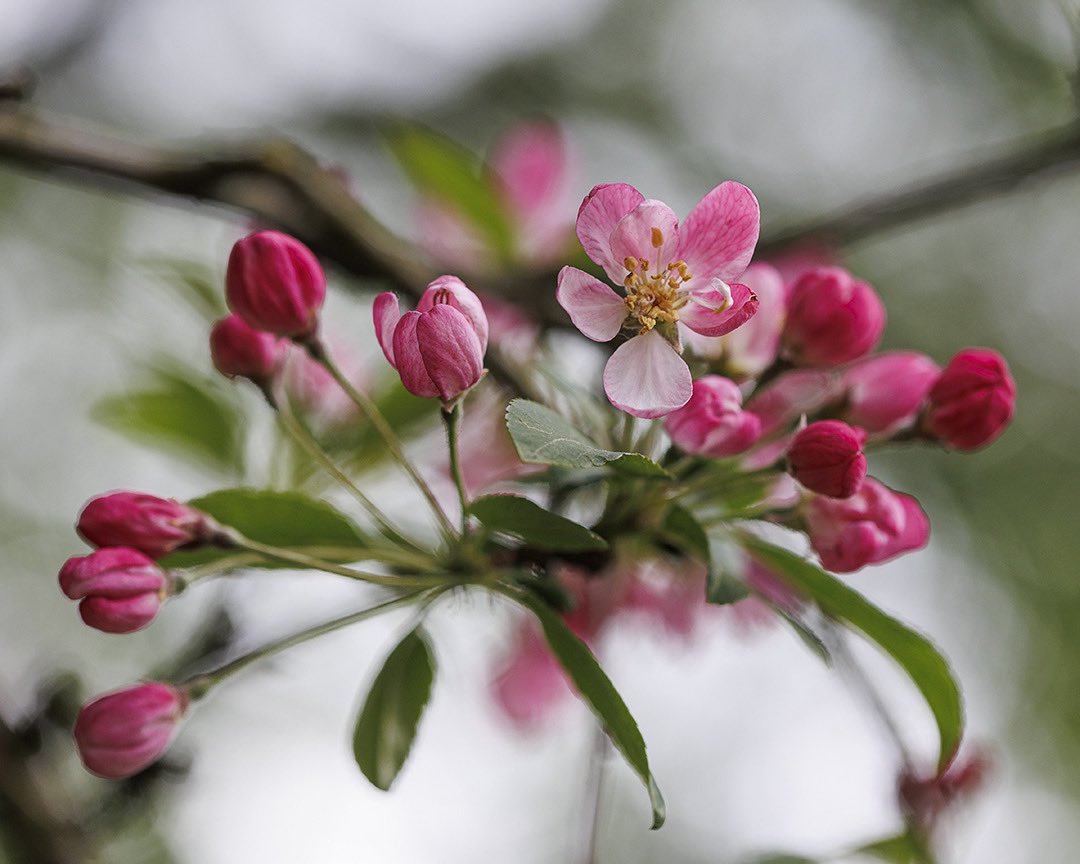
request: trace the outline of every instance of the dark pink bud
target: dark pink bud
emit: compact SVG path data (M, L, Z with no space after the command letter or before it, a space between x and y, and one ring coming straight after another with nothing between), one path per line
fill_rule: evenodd
M1012 418L1015 408L1016 386L1003 357L991 349L969 348L956 353L930 390L928 408L922 427L931 435L958 450L973 450L990 443L1000 434Z
M135 492L122 491L102 495L90 500L81 512L76 527L79 534L90 544L100 547L124 546L138 550L153 558L159 558L181 547L206 542L215 527L206 515L177 501Z
M236 242L230 255L226 277L226 298L230 309L252 327L282 336L300 340L314 335L318 326L318 315L325 297L326 283L324 272L314 254L298 240L280 232L267 230L254 233Z
M828 366L843 364L859 358L871 350L880 338L885 325L885 309L874 291L867 283L855 280L849 272L840 267L820 267L802 275L791 289L783 338L786 356L799 365Z
M804 514L811 543L826 568L836 572L852 572L868 564L880 563L906 552L921 548L927 543L930 531L929 520L917 501L911 496L895 492L871 477L867 477L854 495L842 500L821 496L812 497L805 505Z
M216 322L210 332L210 345L211 355L215 368L228 377L246 377L261 387L266 387L275 378L285 359L289 346L287 341L268 332L252 328L238 315L232 314Z
M898 351L880 354L861 360L842 373L841 384L845 392L845 404L844 419L872 434L890 432L909 425L916 419L927 395L941 371L936 363L925 355L908 351Z
M110 547L97 550L89 555L69 558L60 571L59 580L62 591L69 599L80 600L79 610L84 623L108 633L127 633L141 629L152 621L171 588L169 576L154 561L137 550L125 547Z
M722 376L712 375L694 380L691 399L685 406L667 415L665 419L665 427L673 442L686 453L716 458L731 456L744 452L757 440L761 432L761 421L756 415L741 410L742 394L735 382Z
M898 796L904 811L914 817L928 832L953 804L977 793L986 783L992 771L992 761L989 754L981 749L964 758L956 759L943 774L921 775L908 770L901 775L898 784Z
M187 695L180 689L163 683L149 682L103 695L83 706L75 722L73 733L81 759L90 772L109 779L121 779L138 773L158 759L166 749L187 706Z
M479 381L483 373L483 359L488 333L487 319L475 294L453 277L443 276L430 284L421 301L422 309L401 314L396 296L389 292L378 296L372 308L377 338L387 359L398 371L404 386L416 396L436 397L449 404Z
M855 429L840 421L828 420L813 423L798 432L788 452L789 471L798 482L808 489L833 498L848 498L857 491L866 475L867 461L861 449L866 437L865 432Z

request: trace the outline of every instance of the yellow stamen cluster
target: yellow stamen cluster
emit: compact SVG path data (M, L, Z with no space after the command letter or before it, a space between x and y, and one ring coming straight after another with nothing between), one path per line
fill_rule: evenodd
M623 262L628 272L623 282L626 292L625 302L629 313L641 326L639 336L651 331L659 322L674 323L678 320L678 311L688 300L682 289L683 284L692 278L684 261L674 261L661 269L659 261L655 270L650 271L650 263L647 259L628 257ZM659 228L652 228L652 245L659 250L663 243L663 236Z

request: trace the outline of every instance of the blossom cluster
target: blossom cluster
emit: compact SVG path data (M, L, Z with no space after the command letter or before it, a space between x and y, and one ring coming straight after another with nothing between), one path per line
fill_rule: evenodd
M236 525L236 500L257 508L260 490L224 490L232 510L121 490L93 498L78 517L77 531L95 550L64 563L58 581L87 625L108 633L129 633L150 625L166 601L197 581L240 567L297 566L373 583L393 595L386 603L282 640L185 682L142 682L85 704L73 730L85 766L105 778L130 777L162 756L190 705L247 663L400 603L421 603L420 623L386 659L388 675L398 651L426 658L421 626L428 607L451 590L490 591L527 611L492 689L499 706L518 725L532 725L570 680L645 781L658 827L664 812L644 754L627 735L621 699L592 656L608 623L624 612L645 615L671 634L688 637L706 609L731 605L738 623L776 614L806 629L802 614L816 599L785 559L760 555L761 535L779 525L800 532L826 571L849 573L925 546L931 522L914 496L893 490L869 474L876 449L903 442L971 452L996 440L1013 416L1017 389L1003 357L987 348L964 348L943 365L911 349L873 353L885 330L886 308L872 286L829 260L805 259L796 267L752 261L759 234L759 203L747 186L728 180L708 192L681 224L671 208L624 183L600 184L587 193L577 213L576 236L595 268L564 266L552 280L555 297L575 327L593 343L616 342L603 371L603 390L612 407L599 422L579 428L557 410L508 391L520 387L558 406L593 400L583 380L554 395L543 375L545 328L567 322L534 320L501 300L476 293L459 276L443 275L412 289L416 307L404 312L396 293L380 293L372 303L372 336L405 392L437 402L449 449L439 472L453 481L456 502L430 484L373 398L333 361L320 328L327 278L316 255L297 239L274 230L257 230L234 245L224 280L230 314L209 329L210 358L221 374L254 383L293 442L363 507L371 524L363 530L318 497L273 498L274 507L297 505L332 523L338 546L303 538L302 515L279 536L247 537ZM324 388L353 412L336 412L341 422L369 427L427 502L435 534L404 531L370 488L338 464L319 440L320 426L297 421L287 391ZM555 141L538 127L508 149L502 170L506 194L521 230L549 206ZM396 729L384 740L374 716L391 695L374 692L358 719L356 759L369 780L386 789L407 754ZM938 775L907 779L906 801L939 800L954 794L942 771L954 753L944 753ZM486 384L489 341L503 353L528 355L517 374ZM712 543L733 549L741 565L731 585L719 587ZM582 525L570 503L583 489L597 494L603 511ZM557 246L542 243L521 256L535 263ZM559 220L544 215L545 236L562 236ZM482 425L458 427L467 402ZM525 157L535 140L546 150L537 161ZM422 689L431 686L431 667L417 673Z

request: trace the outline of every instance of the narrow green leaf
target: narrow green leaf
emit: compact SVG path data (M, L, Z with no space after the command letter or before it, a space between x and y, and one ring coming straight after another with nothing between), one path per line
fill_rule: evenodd
M706 602L715 605L728 605L739 601L749 596L749 592L742 582L732 576L723 566L714 562L708 570L706 584Z
M369 545L368 539L349 519L328 503L296 492L238 488L217 491L187 503L208 514L224 525L234 528L252 540L289 549L326 549L322 557L338 561L352 561L361 559ZM209 548L174 553L161 561L165 567L184 567L200 565L235 554L235 550ZM286 568L294 565L268 560L250 566L262 568Z
M711 562L711 554L708 536L698 520L689 510L677 504L671 507L665 517L662 527L664 539L676 544L683 552L697 558L708 566Z
M752 555L815 601L825 614L849 623L878 645L904 669L925 699L937 723L940 739L939 770L946 766L958 747L963 733L963 705L958 685L948 663L932 643L923 636L890 616L839 580L800 556L744 533L740 539Z
M855 850L850 854L874 858L889 864L912 864L921 860L920 852L908 834L901 834L868 844Z
M577 552L604 551L609 547L604 538L585 527L562 516L542 508L529 499L513 495L503 494L482 497L472 502L468 509L486 528L516 537L529 546L552 551Z
M662 826L666 815L665 803L649 767L646 746L636 723L618 692L588 647L569 628L560 616L532 594L518 591L507 591L508 595L531 611L537 618L551 651L574 684L579 694L595 715L612 742L642 781L648 792L652 809L654 831Z
M353 737L353 753L358 766L371 783L383 791L389 790L409 755L421 717L429 699L435 672L435 664L429 647L420 629L416 628L405 636L388 656L373 683L357 720Z
M421 193L455 210L482 233L502 260L509 260L513 255L514 239L510 220L495 186L479 158L455 141L430 129L415 124L402 124L388 134L387 139L391 152L406 175Z
M554 465L571 468L596 468L610 466L626 474L649 477L670 477L660 465L642 454L614 451L602 448L551 409L529 400L515 399L509 403L506 414L507 428L521 459L528 463Z
M236 477L242 472L241 419L238 411L216 383L201 379L189 370L157 370L152 388L127 394L107 397L92 407L91 416L95 421L132 440L173 452Z
M222 279L221 275L197 262L179 258L146 258L140 263L167 283L207 321L211 322L227 314L224 298Z

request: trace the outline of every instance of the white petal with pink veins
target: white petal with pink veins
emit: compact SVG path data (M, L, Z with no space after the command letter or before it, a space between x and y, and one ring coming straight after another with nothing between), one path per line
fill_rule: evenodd
M557 301L570 316L573 323L584 335L595 341L607 342L618 334L627 315L627 308L623 299L607 285L581 270L566 265L560 272L558 278Z
M617 349L607 363L604 373L604 387L610 401L618 408L637 417L648 418L663 416L686 404L692 395L692 378L686 363L671 344L654 330L642 335L633 337Z
M621 283L625 272L621 259L615 259L611 254L610 237L615 227L622 218L644 200L644 196L631 185L623 183L601 184L593 188L583 201L579 209L576 227L577 235L585 251L594 262L601 266L613 281Z
M644 201L623 217L612 231L610 243L612 257L622 268L622 273L626 272L623 262L627 257L644 259L650 263L650 274L662 270L673 260L678 243L679 232L677 218L671 208L662 202L650 199ZM622 281L622 274L617 281Z
M685 261L692 276L705 280L716 278L729 282L739 278L749 263L759 236L760 216L758 203L752 192L741 184L728 180L714 188L695 207L684 222L680 234L680 243L676 258Z

